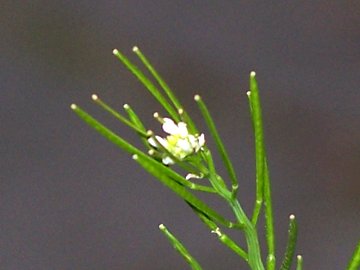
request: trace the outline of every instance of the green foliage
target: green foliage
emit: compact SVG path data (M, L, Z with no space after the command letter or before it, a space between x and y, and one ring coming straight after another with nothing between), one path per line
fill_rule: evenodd
M285 254L281 265L280 270L289 270L291 266L293 260L297 238L297 224L294 215L290 215L289 219L288 240L288 241Z
M347 270L359 270L360 268L360 242L359 242L356 247L352 257L347 268Z
M193 270L200 270L202 269L198 262L193 258L184 246L163 224L161 224L160 223L159 228L164 234L168 239L175 249L180 253L190 266Z
M227 171L228 180L219 174L212 157L212 152L203 141L203 134L199 134L198 129L173 92L139 49L134 46L133 51L151 75L152 79L148 77L133 63L117 50L113 51L114 55L128 68L153 96L165 110L172 120L165 118L161 118L157 113L156 117L163 125L163 130L170 135L163 138L154 134L146 126L135 112L128 104L124 105L125 116L113 109L96 95L92 96L94 102L139 135L145 149L141 150L131 144L123 138L106 127L75 104L70 105L74 112L89 125L110 141L131 155L139 165L161 183L167 187L188 204L190 208L223 245L247 262L251 270L276 270L276 258L275 239L270 180L264 138L262 114L259 90L255 72L250 73L250 89L247 93L254 135L256 172L255 176L256 194L252 214L248 215L244 212L237 197L237 192L239 184L234 167L228 155L215 124L205 103L199 95L194 96L209 131L215 142L217 150ZM284 270L290 270L295 255L297 235L297 227L295 216L291 215L290 220L288 241L285 254L279 269ZM228 204L234 215L232 220L228 220L197 196L197 192L205 192L221 198ZM159 225L160 229L174 247L187 262L191 268L197 270L202 269L200 265L190 254L184 246L164 225ZM246 241L246 248L242 247L222 231L226 228L243 233ZM359 243L348 266L347 270L354 270L359 269L360 261L360 243ZM264 228L266 239L266 264L264 263L258 234ZM258 219L262 213L265 218L265 228L258 227ZM298 254L296 269L302 270L303 258Z

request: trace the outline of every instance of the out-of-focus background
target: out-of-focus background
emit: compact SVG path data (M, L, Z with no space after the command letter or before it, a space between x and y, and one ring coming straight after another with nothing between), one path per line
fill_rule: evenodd
M138 45L170 85L201 128L208 134L192 96L197 93L201 94L211 111L233 159L241 181L239 197L248 213L252 210L254 193L254 167L253 140L246 96L249 72L256 69L262 97L266 139L273 187L278 253L280 261L286 240L288 215L295 212L299 223L298 253L304 256L304 269L344 269L360 236L360 2L354 1L58 1L5 1L1 1L0 16L0 100L0 154L0 268L4 270L33 269L39 270L58 269L187 269L187 265L158 230L158 223L164 223L179 237L205 269L246 269L245 264L216 240L181 200L144 172L128 156L83 123L69 108L70 103L77 103L136 145L140 145L136 136L126 127L118 123L91 102L90 95L94 92L120 111L124 103L129 103L143 118L148 127L159 131L160 127L152 117L153 112L163 110L111 53L116 47L138 63L131 50L133 45ZM218 210L228 212L222 203L214 202ZM234 238L242 239L239 233Z

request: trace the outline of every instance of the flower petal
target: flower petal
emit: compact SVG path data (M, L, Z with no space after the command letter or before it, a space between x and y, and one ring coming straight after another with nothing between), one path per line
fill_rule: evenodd
M162 160L163 164L167 165L171 165L175 164L174 160L168 156L164 156Z
M174 164L176 160L183 160L188 156L197 152L202 148L205 142L204 134L199 135L201 136L189 134L186 123L182 122L176 123L170 118L162 118L162 127L165 132L170 135L164 137L156 136L148 139L149 144L156 148L162 147L166 149L166 150L163 154L162 162L166 165Z
M179 133L179 129L177 125L176 125L172 119L168 118L163 118L164 122L162 126L162 127L165 132L169 134L174 135Z
M159 136L155 136L157 141L162 145L160 146L162 146L167 149L168 149L169 144L167 140Z
M180 151L185 153L187 155L193 152L193 148L190 142L186 139L178 139L176 146L178 147Z
M154 147L158 147L158 145L156 141L153 137L149 137L151 138L148 138L148 141L150 145Z
M200 147L199 148L203 147L205 143L205 137L203 133L198 137L198 143Z
M196 136L190 135L188 137L189 144L190 143L192 148L195 149L196 149L198 143L196 138L194 137Z
M188 180L192 178L199 179L203 178L202 177L201 175L198 175L190 173L186 175L185 179Z
M179 122L178 125L178 135L182 137L182 138L186 138L184 137L188 136L188 131L186 123L182 122Z

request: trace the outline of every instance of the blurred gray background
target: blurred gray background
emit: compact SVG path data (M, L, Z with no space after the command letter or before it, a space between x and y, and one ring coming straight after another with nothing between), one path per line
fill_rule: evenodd
M360 2L356 1L48 1L5 1L0 3L0 83L1 95L0 118L1 135L0 228L0 268L6 270L31 269L189 269L158 230L158 223L164 223L180 238L205 269L248 269L243 262L219 243L207 230L182 201L144 172L129 157L83 123L69 108L70 103L77 103L136 145L140 145L138 139L128 128L118 123L90 101L90 96L94 91L115 108L122 109L123 103L129 103L143 118L149 128L161 129L151 114L161 109L156 102L111 53L116 47L137 62L131 51L132 45L138 45L170 85L201 128L208 134L192 96L197 93L201 94L211 111L233 159L241 181L239 197L247 212L252 210L254 191L254 167L253 140L246 96L249 71L256 70L260 86L265 122L265 131L273 188L279 261L286 242L288 215L295 212L299 222L298 252L304 256L304 269L344 269L360 236L360 92ZM229 212L221 202L213 202L219 211ZM241 234L234 234L235 238L243 241Z

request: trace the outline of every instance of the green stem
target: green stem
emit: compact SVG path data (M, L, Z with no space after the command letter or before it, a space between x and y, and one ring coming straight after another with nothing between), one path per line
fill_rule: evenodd
M147 133L147 129L146 129L144 124L142 122L139 117L131 107L129 104L124 104L123 107L124 109L127 113L131 122L135 124L139 129L146 133Z
M360 267L360 241L357 245L347 268L347 270L358 270Z
M179 114L163 95L160 92L157 88L144 74L140 69L136 66L126 57L116 49L113 49L113 54L132 72L137 78L149 91L164 108L177 123L180 119Z
M232 196L232 194L226 187L222 181L221 177L217 175L213 162L210 151L205 151L205 155L207 162L209 166L209 180L213 186L215 190L217 190L219 195L225 199L228 202L234 213L237 221L240 226L244 232L247 244L248 252L248 263L252 270L263 270L265 269L262 262L261 257L260 247L257 233L256 228L248 218L242 208L238 200Z
M275 239L273 215L272 203L271 188L269 176L269 172L266 160L265 161L264 186L264 197L265 213L266 235L267 244L268 248L267 265L267 270L275 270L276 263L275 250Z
M124 104L123 107L125 111L126 111L131 122L141 130L148 135L145 126L142 122L139 117L132 108L128 104ZM143 143L148 150L152 149L148 141L148 138L141 137L141 139Z
M297 265L296 270L302 270L303 268L303 259L301 255L298 255L297 258ZM355 268L354 270L356 270Z
M274 270L276 261L275 254L275 237L273 221L273 214L272 205L271 190L268 166L267 166L265 145L264 141L264 137L261 105L258 86L255 72L251 72L250 77L250 91L247 93L249 101L252 120L255 136L256 173L256 199L252 219L252 224L256 226L263 201L264 201L265 207L266 239L268 248L267 265L267 270Z
M133 159L147 171L168 188L173 191L180 197L206 215L213 220L229 228L235 227L235 224L227 220L193 194L187 190L184 186L172 180L166 172L167 169L173 171L158 162L148 158L146 155L133 155ZM161 166L160 168L159 163Z
M164 234L168 239L173 246L187 262L193 270L202 270L202 269L200 265L191 255L185 247L163 224L161 224L160 223L159 228Z
M218 195L222 196L227 202L231 199L231 195L226 186L223 180L216 172L215 164L214 164L210 150L206 149L208 150L203 151L203 156L204 156L208 166L209 170L209 180L214 189L217 191Z
M260 211L263 199L264 172L265 152L263 131L262 118L261 105L259 96L258 87L255 75L255 72L251 72L250 77L250 92L248 96L251 103L251 109L253 117L253 122L255 137L255 143L256 165L256 201L252 220L253 224L256 224Z
M190 117L186 112L179 101L176 97L173 92L167 84L161 77L145 56L140 50L137 46L133 47L133 51L139 58L155 79L164 91L175 107L178 111L179 112L181 112L181 115L184 121L188 124L189 128L192 133L197 133L197 130L194 123Z
M281 265L280 270L289 270L291 266L295 252L296 243L297 239L297 224L294 215L290 215L289 220L290 218L288 233L288 240L286 249L284 257Z
M227 220L206 204L190 192L187 189L181 182L187 181L170 168L155 160L151 157L147 155L137 148L129 143L125 140L117 135L83 110L73 103L70 108L83 120L89 125L98 131L102 135L113 143L127 152L133 155L133 158L146 170L157 178L157 179L183 199L194 206L215 221L227 227L231 228L237 225Z
M223 162L226 168L230 178L232 185L232 197L236 198L236 193L238 189L238 182L236 174L233 166L224 145L220 137L214 122L205 104L199 95L196 95L194 98L197 103L205 121L214 140Z
M214 233L218 236L218 240L233 251L247 262L248 262L248 256L246 252L234 242L231 238L221 231L217 224L211 220L205 215L201 212L196 209L196 208L189 204L189 205L198 216L205 225L210 229L212 233Z
M243 229L245 236L247 244L248 250L248 262L252 270L265 270L264 266L261 259L261 255L258 237L257 232L255 227L245 214L239 203L237 199L232 199L229 203L238 221L244 225Z
M92 97L93 101L104 109L117 119L123 123L136 131L142 137L148 137L147 132L142 129L137 126L137 125L130 121L112 108L107 104L100 99L97 95L93 94Z

